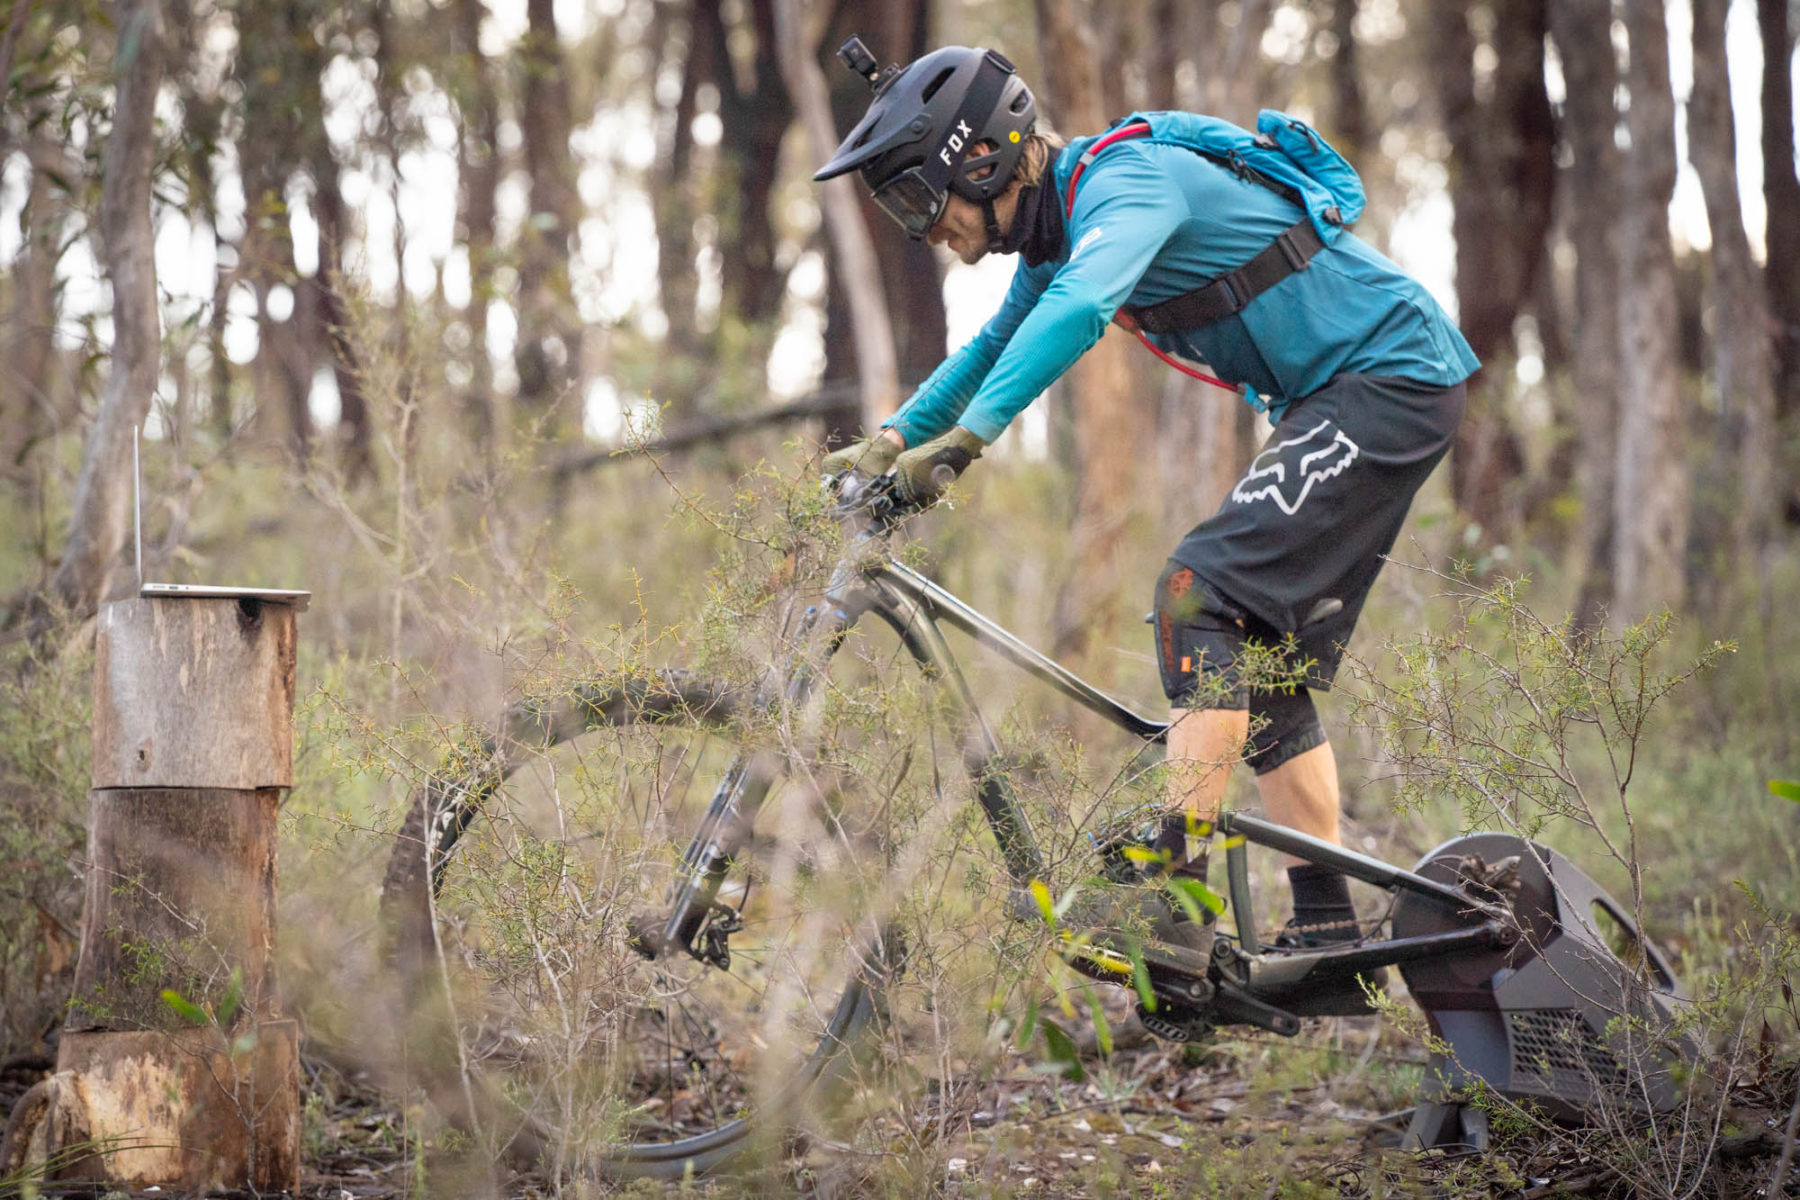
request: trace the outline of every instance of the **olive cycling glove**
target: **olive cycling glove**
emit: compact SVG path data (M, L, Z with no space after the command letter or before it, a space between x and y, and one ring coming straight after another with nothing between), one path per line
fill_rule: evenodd
M964 427L956 426L949 431L916 447L901 451L893 461L902 494L914 501L935 497L980 456L987 443Z
M904 448L883 434L878 433L875 437L858 440L825 456L820 463L821 473L834 475L853 470L872 476L884 474Z

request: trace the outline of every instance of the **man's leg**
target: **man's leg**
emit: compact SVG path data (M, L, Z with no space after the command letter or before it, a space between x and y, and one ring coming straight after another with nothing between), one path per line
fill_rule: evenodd
M1252 704L1263 721L1248 759L1257 773L1256 780L1266 815L1274 822L1334 844L1339 843L1340 794L1336 761L1307 689L1256 696ZM1345 876L1337 871L1288 856L1288 873L1294 901L1294 917L1282 936L1291 944L1311 945L1351 939L1359 934Z
M1331 746L1326 741L1255 777L1265 812L1273 822L1339 845L1340 794L1337 767ZM1302 861L1289 856L1290 865Z
M1176 707L1171 709L1171 723L1166 742L1170 806L1207 823L1216 819L1222 803L1232 766L1238 762L1249 729L1248 710L1216 709L1191 709Z

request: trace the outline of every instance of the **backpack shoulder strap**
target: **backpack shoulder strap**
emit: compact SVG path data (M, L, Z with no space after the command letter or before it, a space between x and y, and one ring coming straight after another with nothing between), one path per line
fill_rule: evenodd
M1078 183L1087 168L1101 152L1117 142L1150 134L1151 128L1147 121L1129 123L1098 138L1080 157L1071 173L1065 204L1065 220L1072 216ZM1136 336L1144 347L1160 360L1182 373L1238 395L1242 395L1242 388L1190 367L1156 346L1139 326L1132 310L1121 308L1118 315L1124 317L1117 322Z
M1142 120L1126 124L1101 136L1081 155L1071 173L1065 204L1065 219L1072 215L1078 183L1087 168L1101 152L1120 141L1150 135L1151 128L1148 122Z

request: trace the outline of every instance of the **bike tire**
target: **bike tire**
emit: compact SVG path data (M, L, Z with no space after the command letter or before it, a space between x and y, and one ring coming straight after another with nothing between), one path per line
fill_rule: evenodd
M504 1125L509 1156L528 1167L584 1157L606 1175L674 1180L715 1171L751 1147L776 1141L806 1116L809 1095L834 1076L880 1008L888 948L864 926L851 937L840 914L822 922L793 902L800 886L759 878L763 895L743 898L763 941L732 945L731 967L706 964L676 952L651 961L626 951L612 960L630 976L612 985L622 997L616 1031L605 1040L621 1062L598 1064L593 1074L619 1086L617 1129L595 1153L556 1152L568 1133L520 1102L517 1078L470 1088L450 1076L483 1066L507 1068L507 1053L491 1050L492 1040L442 1014L446 960L479 960L504 951L482 944L480 902L447 915L439 909L455 906L462 859L481 856L475 832L518 767L542 751L598 729L636 730L653 750L704 737L728 751L740 718L761 700L719 682L667 669L644 680L577 686L553 703L525 702L511 708L500 735L484 739L478 751L413 791L385 877L380 908L388 952L408 1014L435 1014L435 1053L422 1056L441 1065L426 1090L458 1125ZM717 752L684 750L694 761L679 804L663 793L658 817L691 818L694 786L721 761ZM818 965L801 951L815 941L833 941L839 954ZM704 1015L685 1010L704 996L710 1005ZM658 884L647 879L634 895L649 895ZM447 1050L450 1036L460 1038L455 1056ZM750 1057L746 1047L771 1047ZM666 1046L652 1046L658 1029Z

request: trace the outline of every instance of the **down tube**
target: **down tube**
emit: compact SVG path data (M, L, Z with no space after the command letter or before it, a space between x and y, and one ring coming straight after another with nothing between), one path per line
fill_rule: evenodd
M879 597L871 610L888 623L929 678L950 686L968 715L971 727L963 748L965 764L977 783L978 799L994 833L1010 878L1022 884L1044 877L1044 866L1039 846L1028 819L1007 776L998 743L981 712L936 623L922 604L911 593L880 577L871 580Z

